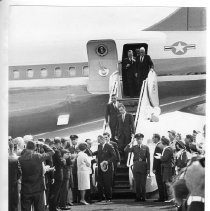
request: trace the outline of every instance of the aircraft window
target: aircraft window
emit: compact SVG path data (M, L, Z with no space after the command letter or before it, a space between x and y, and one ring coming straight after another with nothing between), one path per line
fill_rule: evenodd
M89 67L88 66L84 66L83 69L83 76L88 76L89 74Z
M76 68L74 67L69 67L69 76L71 77L76 76Z
M62 72L60 68L61 67L56 67L55 70L55 76L57 77L61 77Z
M13 78L15 79L19 79L20 75L20 72L17 70L13 70Z
M48 74L48 72L46 68L42 68L41 71L41 76L42 78L46 78Z
M29 78L33 78L34 74L34 71L31 69L27 69L27 77Z

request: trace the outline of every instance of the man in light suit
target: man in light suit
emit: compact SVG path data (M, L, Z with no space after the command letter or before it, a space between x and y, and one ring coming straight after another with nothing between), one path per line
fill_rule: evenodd
M98 150L92 154L95 155L96 155L98 162L98 200L101 201L103 197L103 193L104 191L106 201L109 203L111 202L112 196L112 191L113 171L113 164L116 160L116 154L114 148L111 144L107 143L103 136L99 135L98 138L98 144L99 142ZM101 164L102 162L106 162L107 167L108 167L107 171L103 171Z
M116 138L118 141L119 150L124 151L125 146L129 143L130 143L131 139L134 134L134 120L132 114L126 112L125 106L123 104L119 104L118 108L119 108L120 115L118 115L118 118L116 132Z
M153 172L155 175L158 188L159 195L159 199L155 200L155 202L163 202L164 200L164 188L161 173L161 160L156 158L157 154L155 153L160 153L161 155L164 147L161 142L160 139L160 135L158 134L153 134L152 140L156 145L154 152L153 159Z
M125 95L129 95L130 97L134 97L136 88L135 84L135 80L136 64L136 59L137 58L133 57L133 52L134 51L130 50L128 52L128 57L124 59L122 63L123 77L123 85L124 93ZM128 93L126 92L128 89Z
M149 147L145 145L142 144L143 139L144 137L144 135L140 133L139 133L135 135L133 140L125 147L125 151L128 152L133 152L134 154L133 163L133 172L136 189L136 200L134 201L146 201L146 179L148 174L150 174L150 154ZM137 145L133 146L133 142L136 140L137 141Z
M117 98L115 94L113 94L111 98L111 103L107 104L105 116L106 123L106 127L109 126L111 131L112 139L113 141L117 141L115 139L115 134L117 123L117 118L119 114Z
M143 81L146 79L151 68L155 68L154 67L153 63L149 55L145 54L145 49L146 48L142 47L140 49L140 57L139 55L136 59L136 71L135 75L137 82L138 92L140 92Z

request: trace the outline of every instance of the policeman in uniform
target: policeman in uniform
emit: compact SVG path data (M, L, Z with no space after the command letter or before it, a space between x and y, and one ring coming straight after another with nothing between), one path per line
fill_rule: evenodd
M128 152L132 152L134 153L133 164L133 171L134 179L136 187L136 200L134 201L147 201L145 200L146 192L146 179L148 174L150 174L150 154L148 146L142 144L142 143L144 136L143 134L139 133L135 135L133 140L125 147L125 151ZM133 146L133 144L135 140L137 141L137 145Z

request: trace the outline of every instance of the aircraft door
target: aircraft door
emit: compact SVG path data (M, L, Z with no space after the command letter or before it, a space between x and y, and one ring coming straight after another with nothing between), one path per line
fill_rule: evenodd
M116 44L114 40L92 40L87 43L88 64L89 66L89 80L87 88L90 93L96 93L94 94L101 93L109 93L109 78L112 74L113 72L118 71L118 58Z

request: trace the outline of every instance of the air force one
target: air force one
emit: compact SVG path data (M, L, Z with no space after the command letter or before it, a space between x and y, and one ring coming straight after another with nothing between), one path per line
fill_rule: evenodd
M81 54L82 59L85 51L87 52L88 62L32 65L15 65L9 67L9 134L14 137L18 136L22 136L29 133L34 135L52 131L103 118L105 111L105 107L109 99L110 92L115 81L117 82L117 89L119 101L123 101L127 106L127 110L135 114L137 108L139 96L132 99L125 95L123 88L122 73L122 60L127 57L127 51L131 49L135 52L137 48L144 47L153 60L155 72L157 76L160 107L162 113L183 109L184 111L198 113L197 105L205 103L206 46L205 33L205 8L180 8L158 23L153 25L142 31L137 31L129 37L122 34L117 34L111 39L100 39L96 36L92 36L91 40L81 41L82 43L86 42L86 47ZM65 124L57 124L59 117L63 117L66 114L68 119ZM76 46L72 50L77 56L80 52L81 48ZM71 56L68 60L72 61ZM50 137L50 133L46 134Z
M112 38L108 37L103 39L94 35L89 39L80 41L87 44L85 48L80 52L80 47L72 49L73 54L75 50L77 56L81 53L80 59L83 58L84 52L87 52L88 62L76 62L49 64L31 65L11 65L9 68L9 133L12 137L23 136L27 134L33 134L37 138L50 138L61 135L57 131L69 133L79 133L75 129L69 130L82 123L87 125L80 128L80 132L84 132L86 127L90 121L95 121L96 125L88 127L87 130L93 130L104 125L96 123L104 117L106 104L108 103L112 94L117 94L119 101L123 103L128 111L134 115L136 132L138 132L141 122L145 119L152 121L158 121L158 116L161 114L178 110L198 114L205 115L206 71L205 8L180 8L158 23L149 27L143 31L137 31L130 36L116 33ZM151 55L154 65L154 70L151 70L147 78L143 83L140 95L132 98L126 95L122 73L122 62L127 56L128 50L135 50L142 47L145 48L147 54ZM128 193L132 185L131 160L130 155L127 164L128 168L122 165L120 169L126 178L122 185L122 175L119 173L119 186L113 187L116 193L123 192ZM151 192L157 189L157 186L149 184L146 192ZM68 58L71 62L73 57Z

